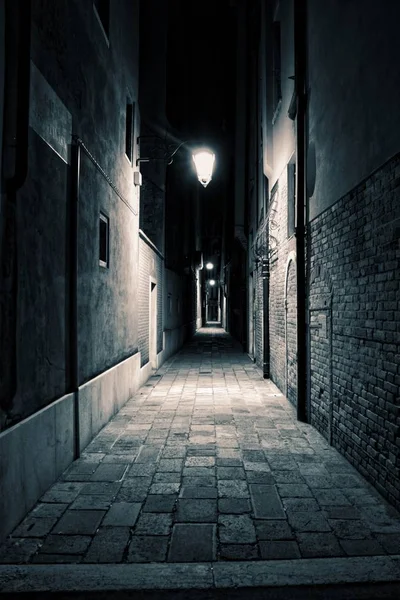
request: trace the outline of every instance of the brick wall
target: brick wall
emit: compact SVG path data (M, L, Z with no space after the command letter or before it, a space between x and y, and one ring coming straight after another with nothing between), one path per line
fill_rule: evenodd
M290 259L288 263L286 278L286 299L285 304L286 318L286 395L290 402L297 407L297 291L296 268L296 264L294 260Z
M157 354L163 350L163 321L164 317L163 304L163 297L164 293L163 286L163 280L164 262L158 254L154 253L155 264L156 268L156 276L158 292L157 295Z
M285 296L290 310L289 340L292 365L291 373L294 371L295 362L295 351L293 347L293 339L296 334L293 330L293 314L296 304L296 282L292 271L288 279L287 270L291 264L293 268L295 263L289 260L289 255L294 259L295 243L295 236L287 237L287 172L285 168L271 193L269 229L270 251L270 295L269 304L270 310L269 315L270 321L269 325L270 331L270 377L282 391L286 394L286 359L287 355L286 324ZM297 385L291 374L291 384L290 398L293 403L297 393ZM286 290L287 278L290 283L288 290Z
M331 436L333 444L393 503L400 507L400 407L399 403L400 363L400 338L399 334L400 304L399 236L400 226L400 156L399 154L311 223L311 265L310 284L311 336L311 422L327 436Z
M255 329L254 334L254 341L255 343L254 352L256 364L262 369L263 367L263 343L264 339L263 332L263 284L261 263L260 261L257 268L253 273L255 289L255 303L254 308L255 314L254 325Z

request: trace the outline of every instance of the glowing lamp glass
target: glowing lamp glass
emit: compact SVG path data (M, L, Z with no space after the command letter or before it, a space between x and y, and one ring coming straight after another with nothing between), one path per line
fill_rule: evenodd
M215 154L207 150L199 150L192 155L195 165L199 182L205 187L206 187L211 180L215 158Z
M211 279L209 282L210 286L214 286L215 284L215 280Z
M213 269L213 263L209 262L206 264L206 268L209 270Z

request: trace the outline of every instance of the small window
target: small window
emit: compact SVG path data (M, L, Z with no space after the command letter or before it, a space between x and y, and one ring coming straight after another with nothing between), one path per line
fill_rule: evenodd
M94 0L93 4L98 17L103 29L105 35L108 40L109 36L110 14L110 0Z
M130 162L132 162L133 156L133 151L134 129L134 104L128 100L126 106L126 121L125 144L125 151L126 155Z
M288 238L295 233L295 221L296 199L296 163L293 161L287 165L287 173L288 179L287 192L288 196L287 225L287 232Z
M102 213L100 213L99 222L99 262L100 266L108 268L109 266L109 218Z
M282 97L281 84L281 27L279 21L275 21L273 24L273 110L276 111L280 103Z

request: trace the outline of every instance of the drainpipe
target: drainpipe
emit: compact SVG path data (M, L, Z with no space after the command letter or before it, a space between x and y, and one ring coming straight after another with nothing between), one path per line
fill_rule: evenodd
M79 357L78 334L78 226L79 204L80 178L81 156L81 145L75 137L71 146L71 186L70 201L69 224L69 259L70 263L69 270L69 387L70 391L74 396L74 460L80 457L80 430L79 407Z
M5 194L4 203L0 215L0 273L3 317L0 335L1 340L0 347L2 359L2 365L0 373L0 404L6 410L10 408L17 389L17 277L17 193L25 182L28 171L28 138L29 116L30 72L31 21L31 0L21 1L17 5L12 1L6 2L5 9L5 61L6 61L4 122L8 131L3 133L4 137L10 137L10 126L9 115L15 116L15 128L12 133L12 143L6 143L5 151L13 151L13 172L11 177L4 179ZM15 64L11 59L16 52L16 75L15 80L13 71ZM14 100L12 86L16 85L16 106L12 105ZM17 48L15 48L15 36L17 40Z
M267 254L263 259L263 266L262 264L263 272L263 378L266 379L270 378L270 342L269 319L269 279L270 275L269 268L268 243L268 237L267 239L266 247L267 249Z
M267 121L267 90L266 79L267 67L266 46L267 42L266 23L266 12L267 8L265 2L261 2L260 11L261 26L260 31L261 53L260 61L261 65L261 73L259 78L261 89L261 104L259 114L260 123L259 132L261 133L260 140L258 147L261 154L261 169L259 169L259 175L262 180L261 193L264 209L265 245L265 254L263 258L262 268L263 282L263 378L266 379L270 378L270 356L269 303L269 282L270 278L269 259L269 229L268 198L264 168L264 151L266 147L267 135L266 137Z
M294 39L295 61L295 85L297 100L297 131L296 144L297 166L296 195L297 199L296 212L296 258L297 292L297 417L299 421L307 421L306 405L307 399L307 351L306 328L306 303L305 238L306 180L306 9L304 0L294 0Z

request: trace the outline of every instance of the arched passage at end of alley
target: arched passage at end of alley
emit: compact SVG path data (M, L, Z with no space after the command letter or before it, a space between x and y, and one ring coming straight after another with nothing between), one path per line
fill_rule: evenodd
M222 328L208 327L202 329L139 390L93 440L80 457L44 495L0 549L0 562L6 563L52 564L57 563L168 563L289 559L378 556L398 553L400 541L400 516L314 428L296 420L295 409L273 383L262 378L262 373Z

